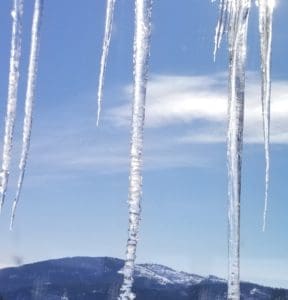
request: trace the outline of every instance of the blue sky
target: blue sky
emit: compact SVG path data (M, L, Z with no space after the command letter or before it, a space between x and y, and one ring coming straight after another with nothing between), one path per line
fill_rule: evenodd
M17 214L14 232L8 230L11 204L15 190L23 114L23 100L25 89L33 1L26 1L24 11L23 36L23 49L17 125L15 129L15 141L13 167L8 195L0 221L1 265L6 266L21 261L25 263L44 259L79 255L124 257L127 232L127 208L129 153L129 125L131 112L133 20L133 1L119 0L116 5L113 31L105 84L104 99L100 127L96 128L96 94L104 25L105 1L63 1L46 1L43 20L36 104L30 156L20 205ZM162 263L178 269L205 275L212 274L226 277L227 263L227 192L225 131L227 119L226 114L227 68L226 45L220 50L216 63L213 62L213 41L218 12L217 3L204 0L159 0L154 3L152 18L153 23L144 151L144 176L143 211L137 261ZM288 36L285 27L288 11L288 4L283 0L278 0L275 13L272 75L273 79L271 181L267 231L264 235L261 230L264 195L264 156L260 118L259 51L257 25L257 12L254 6L251 14L248 51L246 119L243 170L241 273L243 279L271 285L288 287L288 241L286 233L288 205L286 199L288 124L288 66L284 58L288 48ZM0 9L0 98L1 136L3 131L6 102L11 25L10 2L5 0Z

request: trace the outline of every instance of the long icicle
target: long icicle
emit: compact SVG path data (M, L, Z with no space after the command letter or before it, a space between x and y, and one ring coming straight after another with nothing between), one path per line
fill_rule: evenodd
M129 221L128 238L126 252L126 260L123 270L124 280L120 292L119 300L132 300L136 298L132 290L134 269L136 256L141 208L142 188L142 160L143 138L143 134L145 114L145 104L148 66L150 42L151 24L152 0L135 0L135 24L134 47L134 89L133 96L132 121L131 146L130 153L130 168L129 199L128 203L129 207Z
M228 189L229 199L228 215L229 219L228 240L228 300L240 300L240 210L241 188L241 174L242 158L243 136L244 114L245 86L245 67L247 47L247 32L248 22L251 0L239 0L233 2L229 18L229 29L228 33L229 53L229 106L228 110L229 118L228 125L227 146L228 175L229 185Z
M44 0L35 0L34 10L33 17L31 35L31 43L29 64L28 71L28 75L26 95L25 102L25 114L23 128L22 144L21 157L19 165L19 175L16 195L13 203L12 210L10 226L10 230L12 230L15 217L15 214L21 191L26 167L30 144L32 126L33 108L35 93L38 63L39 47L39 40L41 21Z
M263 230L264 232L266 227L266 223L268 200L269 180L270 174L269 175L270 164L270 113L271 91L271 55L272 33L272 26L273 12L275 3L274 0L259 0L259 27L260 41L261 63L261 75L262 79L261 94L262 107L263 127L264 136L265 152L265 159L266 163L265 172L265 197L263 219Z
M11 157L11 153L13 141L13 136L15 120L16 116L17 98L18 89L19 73L19 67L21 52L22 19L23 11L23 0L13 0L13 8L11 14L13 22L12 25L12 32L11 45L10 60L9 81L8 86L7 109L6 113L5 126L2 160L2 166L0 176L0 213L2 210L5 199L8 182L10 167Z
M109 49L111 37L113 20L114 9L116 0L107 0L106 16L105 21L105 29L104 36L102 53L100 65L100 69L98 86L97 99L98 106L97 115L97 126L99 125L99 121L100 117L102 100L103 95L104 79L107 62L107 60Z

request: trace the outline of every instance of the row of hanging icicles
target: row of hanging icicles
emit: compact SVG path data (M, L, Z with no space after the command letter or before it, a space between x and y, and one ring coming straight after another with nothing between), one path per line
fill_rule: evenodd
M245 87L245 69L247 46L247 35L249 14L252 0L219 0L219 20L216 28L214 58L220 46L223 35L227 33L228 39L229 70L228 81L228 131L227 135L228 187L229 206L228 211L229 220L228 287L228 299L240 300L240 207L241 185L241 163L243 139ZM134 66L134 80L133 103L132 109L129 190L129 223L125 265L121 271L124 278L119 298L131 300L136 297L132 290L141 208L142 184L142 157L146 91L148 71L151 25L152 0L135 0ZM18 82L19 76L19 65L21 53L21 43L23 4L24 0L13 0L12 17L12 31L7 106L3 147L2 167L0 175L0 209L2 209L5 199L9 175L14 126L16 115ZM259 18L261 73L262 82L261 95L266 167L265 182L265 200L263 220L263 229L265 231L269 181L269 163L270 109L271 87L270 72L271 64L272 17L275 4L274 0L257 0L256 4L259 10ZM35 0L31 37L31 44L26 93L21 156L19 166L19 172L18 183L15 198L13 202L10 227L12 229L16 210L23 182L29 149L32 125L32 118L36 81L39 47L39 37L44 0ZM114 8L116 0L107 0L104 37L100 68L97 98L98 103L97 126L99 122L103 92L105 72L112 30Z

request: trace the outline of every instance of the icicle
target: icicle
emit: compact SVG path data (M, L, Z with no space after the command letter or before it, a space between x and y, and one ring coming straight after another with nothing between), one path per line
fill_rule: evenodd
M22 26L23 4L23 0L13 0L13 8L11 14L13 22L12 27L11 49L10 56L10 62L9 79L8 88L7 107L5 123L5 129L3 146L2 167L0 175L0 211L2 210L5 198L7 188L9 173L10 166L13 137L14 126L16 114L17 101L17 97L19 74L19 65L21 53L21 42Z
M242 149L243 141L244 102L245 88L245 67L247 44L247 31L250 6L250 0L239 0L233 2L229 16L229 29L228 33L229 53L229 106L228 111L229 117L227 143L228 144L227 155L228 160L229 198L229 206L228 210L229 222L229 238L228 245L229 249L228 270L228 300L240 300L240 206L241 184Z
M125 264L123 269L124 281L121 288L119 300L131 300L136 298L132 291L134 267L135 263L139 226L141 208L142 186L142 175L141 177L142 163L143 132L145 113L145 108L146 88L148 68L149 51L150 43L151 20L152 0L135 0L135 24L134 47L134 87L132 121L132 125L130 173L129 200L129 225Z
M213 53L214 59L215 62L216 58L217 51L220 47L224 32L227 25L227 18L229 14L228 9L229 11L229 0L220 0L219 11L220 9L218 22L216 28L214 42L214 51Z
M28 71L28 75L26 95L25 102L25 114L23 128L23 136L21 156L19 167L20 172L18 180L17 192L13 203L11 219L10 228L12 231L15 215L16 209L19 199L22 187L25 171L29 150L32 126L32 122L33 106L35 95L35 91L37 71L38 64L39 44L39 39L41 20L44 0L35 0L34 12L33 16L31 36L31 42L30 57Z
M271 78L270 74L271 64L271 54L272 32L272 21L274 5L275 5L274 0L259 0L258 4L259 8L259 26L260 40L261 62L261 75L262 79L261 96L262 106L263 128L264 133L265 155L266 164L265 177L265 200L263 218L263 231L265 231L268 199L269 179L270 157L270 111L271 89Z
M100 66L100 70L98 87L97 100L98 104L97 119L97 126L99 125L99 121L101 109L102 99L103 95L104 79L107 62L107 60L109 49L110 42L111 38L112 28L113 18L115 3L116 0L107 0L106 16L105 21L105 30L103 43L103 47Z

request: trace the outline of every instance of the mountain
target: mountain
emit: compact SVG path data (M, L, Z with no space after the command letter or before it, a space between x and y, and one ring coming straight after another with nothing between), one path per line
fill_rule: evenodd
M104 257L95 258L89 257L74 257L46 261L10 268L0 270L0 300L102 300L116 300L122 280L122 276L119 272L123 266L124 262L120 259ZM200 276L183 272L179 272L165 266L154 264L141 264L136 266L135 273L135 281L134 288L137 295L137 300L223 300L227 298L227 285L225 280L213 276L205 277ZM246 300L269 300L267 299L283 300L288 299L288 290L265 287L255 284L244 282L241 285L241 299Z

